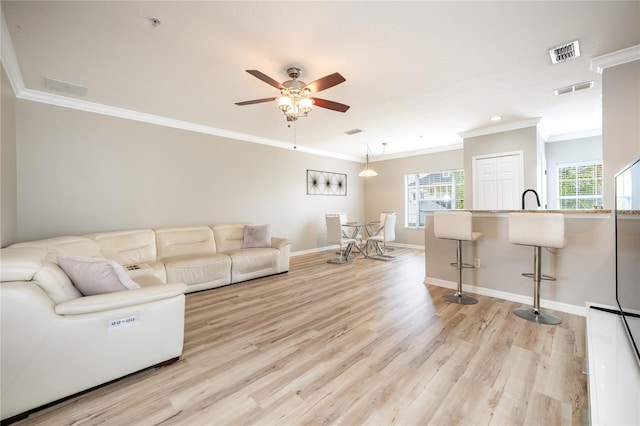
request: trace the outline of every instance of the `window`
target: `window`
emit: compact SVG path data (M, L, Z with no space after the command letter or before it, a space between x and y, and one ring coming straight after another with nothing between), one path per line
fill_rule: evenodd
M579 163L560 165L558 167L558 207L561 209L592 209L596 206L602 206L603 182L602 162L593 162L591 163Z
M424 227L425 219L424 210L460 209L464 209L464 174L463 170L452 170L450 171L444 171L408 174L405 179L406 189L406 215L405 222L407 227Z

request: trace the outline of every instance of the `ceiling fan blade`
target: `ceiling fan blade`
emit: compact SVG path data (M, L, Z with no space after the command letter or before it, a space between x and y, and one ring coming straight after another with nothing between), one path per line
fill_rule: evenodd
M269 98L265 98L252 100L240 102L236 102L235 104L241 106L254 104L272 101L276 99L276 97L271 97Z
M277 81L263 73L257 70L247 70L245 71L257 78L278 89L282 89L283 87L281 83Z
M314 81L306 86L306 88L310 89L312 93L316 93L334 86L346 81L346 80L343 76L336 72L336 73L331 74Z
M319 107L328 109L340 112L346 112L350 107L350 106L336 102L328 100L317 98L312 98L314 102L314 105Z

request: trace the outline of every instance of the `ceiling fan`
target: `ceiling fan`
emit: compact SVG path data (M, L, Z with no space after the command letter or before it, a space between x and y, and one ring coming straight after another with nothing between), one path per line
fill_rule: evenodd
M302 81L298 80L301 72L301 68L291 67L286 71L291 80L280 83L272 78L257 70L245 70L251 75L280 90L280 96L237 102L235 104L241 106L273 101L277 99L279 108L283 111L288 121L294 121L301 117L306 117L314 105L319 107L345 113L351 107L334 101L319 98L312 96L314 94L337 85L347 80L337 72L326 76L307 84Z

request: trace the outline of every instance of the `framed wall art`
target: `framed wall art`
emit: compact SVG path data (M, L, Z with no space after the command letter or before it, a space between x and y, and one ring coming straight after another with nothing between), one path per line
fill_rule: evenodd
M342 173L336 173L324 171L311 170L307 169L307 195L322 195L343 196L347 196L347 175Z

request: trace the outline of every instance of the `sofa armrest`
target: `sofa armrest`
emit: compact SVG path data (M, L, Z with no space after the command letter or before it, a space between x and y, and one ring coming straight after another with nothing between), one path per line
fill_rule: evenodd
M271 247L274 248L280 249L280 250L285 246L289 245L290 243L289 239L285 238L273 237L271 239Z
M130 290L83 297L74 299L60 303L55 308L56 314L63 315L73 315L93 313L133 306L170 298L183 294L186 289L186 285L182 283L171 283Z

